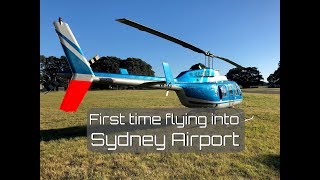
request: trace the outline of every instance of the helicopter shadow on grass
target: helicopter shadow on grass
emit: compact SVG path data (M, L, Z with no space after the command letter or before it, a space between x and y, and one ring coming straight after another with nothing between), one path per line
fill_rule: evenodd
M40 142L43 141L47 141L63 139L64 138L69 139L78 137L82 137L86 136L86 132L87 128L86 126L74 126L76 127L71 127L55 129L41 130L40 131Z
M260 155L256 157L257 161L267 166L271 169L276 170L274 171L280 172L280 154L263 154L265 155Z
M40 130L40 141L47 141L63 139L70 139L78 137L86 137L87 135L87 125L83 125L85 126L79 126L63 128L56 129ZM142 131L150 129L155 129L167 127L173 125L168 125L163 124L156 126L152 125L136 126L128 125L116 126L106 125L102 126L98 126L90 128L90 132L105 132L105 134L115 134L123 132Z

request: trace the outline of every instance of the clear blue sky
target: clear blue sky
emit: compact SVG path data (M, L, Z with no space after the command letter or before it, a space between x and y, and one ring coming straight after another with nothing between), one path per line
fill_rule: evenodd
M52 23L60 17L69 24L85 55L89 59L97 54L101 56L115 56L120 58L135 57L142 59L151 64L157 76L163 76L162 62L169 63L175 76L199 62L204 63L204 55L197 53L166 40L117 22L114 20L120 18L126 18L166 33L217 55L228 58L243 66L257 66L265 80L277 68L280 57L280 0L259 1L255 0L209 0L195 1L187 0L183 1L173 0L137 0L133 1L115 0L98 0L94 1L74 0L40 0L40 54L59 57L64 54L56 34ZM219 69L222 74L226 74L233 66L218 59L214 60L215 69Z

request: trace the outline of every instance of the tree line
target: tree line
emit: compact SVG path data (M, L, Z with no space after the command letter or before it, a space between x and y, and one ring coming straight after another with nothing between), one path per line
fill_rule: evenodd
M131 58L122 59L117 57L109 56L103 56L97 61L91 65L92 70L97 72L120 73L119 68L127 69L128 73L137 75L154 76L154 71L152 70L152 66L141 59L129 57ZM71 74L71 70L65 56L58 58L54 56L45 57L44 55L40 55L40 83L43 84L46 89L49 89L53 87L56 89L59 87L67 88L69 81L68 79L58 76L58 73L62 72ZM115 87L113 85L95 83L89 88L94 89L111 89ZM120 86L122 88L129 88L126 86ZM119 86L115 86L118 88Z
M138 58L132 58L132 57L124 59L112 56L103 56L97 61L91 65L92 70L96 72L119 73L119 69L122 68L127 69L128 73L137 75L154 76L154 72L151 65L147 63L143 60ZM58 76L59 72L71 73L71 70L68 64L66 57L62 56L59 58L53 56L45 57L44 55L40 55L40 83L44 85L47 89L50 85L50 87L56 89L58 86L61 87L67 88L69 80ZM226 76L230 80L234 81L244 88L252 87L255 86L264 85L263 78L259 71L257 67L247 67L242 69L238 68L230 69ZM267 79L269 87L280 87L280 60L278 66L274 73L270 74ZM91 89L107 89L114 88L112 85L95 83L91 87ZM205 68L205 65L200 63L193 65L190 69L200 66L201 68ZM128 88L128 86L120 86L120 88Z
M259 71L257 67L246 67L246 68L239 69L241 68L236 68L230 69L228 73L226 75L228 79L236 82L244 88L246 88L254 86L264 85L263 78ZM275 72L269 75L269 77L267 79L268 83L268 87L280 87L280 61L279 61L277 70L275 70Z

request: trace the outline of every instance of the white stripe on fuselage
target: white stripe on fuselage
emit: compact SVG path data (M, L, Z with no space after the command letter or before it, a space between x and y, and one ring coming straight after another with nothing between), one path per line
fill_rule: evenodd
M228 80L226 76L219 75L219 76L210 77L206 77L208 78L207 81L208 82L212 82L223 81L227 81Z
M238 99L226 101L211 101L195 98L190 97L186 96L184 91L176 91L176 93L179 98L180 102L184 105L188 107L208 107L223 108L230 107L234 105L240 104L242 101L242 99Z
M155 81L149 81L137 79L122 78L108 77L102 77L96 76L96 78L94 78L94 81L100 81L100 79L111 79L113 84L126 85L140 85L144 83L151 82L157 82Z
M141 85L145 83L154 82L160 82L156 80L149 80L135 79L123 78L107 77L103 77L95 76L94 79L94 81L100 81L100 79L108 79L112 80L112 84L127 85L136 86ZM160 86L160 84L156 85L150 85L150 87L155 88L163 89L176 90L181 90L182 88L178 86L173 85L169 88L165 86Z

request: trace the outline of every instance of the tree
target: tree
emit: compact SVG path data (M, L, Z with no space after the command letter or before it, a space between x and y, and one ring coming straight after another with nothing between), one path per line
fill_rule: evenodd
M147 63L144 61L138 58L128 58L124 60L121 59L116 57L106 56L108 57L102 57L91 66L94 72L95 71L111 73L120 73L120 68L128 69L127 70L129 74L132 74L137 75L154 76L154 71L152 70L152 66ZM114 87L107 84L93 84L90 89L109 89ZM123 89L127 89L128 87L124 85L120 86L120 88L118 84L117 88Z
M247 87L260 85L264 82L262 82L263 78L261 74L260 76L260 71L255 67L248 67L246 68L236 68L230 69L226 76L227 76L228 79L234 81L240 85L244 88L248 88Z
M269 83L268 86L271 87L280 87L280 62L279 60L278 67L272 75L271 73L267 79L268 83Z
M44 55L40 55L40 83L44 82L44 75L43 70L45 67L44 66L44 62L46 62L46 57Z
M138 58L128 58L124 60L116 57L109 56L105 57L103 56L97 61L91 65L92 70L97 72L116 73L120 73L119 68L124 68L128 70L129 74L141 75L150 76L154 76L154 72L151 65L142 60ZM56 75L60 72L71 72L69 65L65 56L61 56L59 59L53 56L47 57L40 55L40 83L47 87L54 82L59 82L59 86L68 87L68 80ZM93 84L90 89L109 89L111 85L107 84Z
M106 56L108 57L102 57L91 66L94 72L95 71L111 73L120 73L119 68L123 68L127 69L129 74L140 75L150 76L154 76L154 71L152 70L152 66L144 61L138 58L128 58L124 60L121 59L116 57Z
M129 74L141 75L148 76L154 76L154 71L152 70L152 66L144 61L138 58L128 58L125 60L120 61L120 67L123 68L127 69Z
M97 61L91 65L91 67L93 71L102 72L115 73L119 73L120 63L121 59L116 57L110 56L105 57L103 56Z
M59 58L53 56L47 57L43 56L45 55L40 55L40 83L44 85L46 87L50 85L50 84L54 82L58 82L59 84L59 86L66 87L67 87L68 83L68 80L62 78L58 76L57 77L57 73L65 71L67 71L71 72L69 65L65 56L62 56Z

